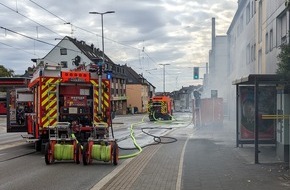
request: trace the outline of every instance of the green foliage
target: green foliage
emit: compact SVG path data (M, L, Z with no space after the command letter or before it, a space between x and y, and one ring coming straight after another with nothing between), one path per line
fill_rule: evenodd
M2 65L0 65L0 77L13 77L14 75L14 71L12 69L8 69L6 68Z
M290 44L283 44L280 47L281 51L278 55L277 57L278 59L278 64L277 62L278 69L277 67L276 73L286 80L290 81Z

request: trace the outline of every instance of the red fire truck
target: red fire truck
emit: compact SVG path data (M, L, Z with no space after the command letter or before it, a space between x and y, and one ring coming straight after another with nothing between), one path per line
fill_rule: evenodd
M149 119L151 121L155 121L159 119L166 120L170 120L172 119L173 109L173 99L168 96L163 95L161 96L155 96L151 98L148 105Z
M72 132L80 144L85 145L87 151L93 149L94 144L91 142L102 143L98 146L104 145L109 146L108 151L114 152L114 164L116 164L117 142L113 139L109 140L109 128L111 125L110 80L101 78L101 82L98 81L99 77L97 73L84 70L82 71L63 71L60 66L45 65L36 69L33 76L25 88L14 88L10 89L8 99L9 105L7 119L7 132L28 132L24 137L30 142L34 142L37 150L43 150L50 140L51 133L56 133L56 126L63 126L63 123L68 123ZM90 161L89 153L83 153L87 163L91 162ZM92 135L94 131L94 138L99 138L96 141L88 140ZM46 160L48 165L53 158L49 157ZM50 143L50 146L58 147L59 145ZM99 88L99 83L102 86ZM86 144L90 144L90 147Z

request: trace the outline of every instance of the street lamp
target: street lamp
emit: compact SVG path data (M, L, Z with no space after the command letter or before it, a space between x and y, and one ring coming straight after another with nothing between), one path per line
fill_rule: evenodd
M115 13L115 11L107 11L102 13L98 12L89 12L89 14L97 14L101 15L102 34L102 64L99 64L98 82L99 94L98 101L99 99L98 110L98 115L100 116L102 114L101 109L102 105L101 107L101 103L102 97L101 99L102 91L102 66L103 66L105 62L104 45L104 39L103 22L103 15L113 13Z
M167 65L171 65L169 64L160 64L158 65L163 65L163 91L165 94L165 66Z

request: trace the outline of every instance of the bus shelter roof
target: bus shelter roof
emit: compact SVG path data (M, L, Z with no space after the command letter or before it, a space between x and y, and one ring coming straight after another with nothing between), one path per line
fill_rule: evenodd
M260 84L284 84L286 83L285 80L283 80L281 76L276 74L251 74L246 77L243 77L239 79L234 80L232 83L234 85L254 85L256 82Z

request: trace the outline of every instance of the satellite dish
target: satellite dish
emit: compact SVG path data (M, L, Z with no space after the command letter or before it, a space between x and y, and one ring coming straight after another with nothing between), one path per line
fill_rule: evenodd
M81 57L80 56L76 56L74 60L74 62L75 66L79 66L81 59Z

